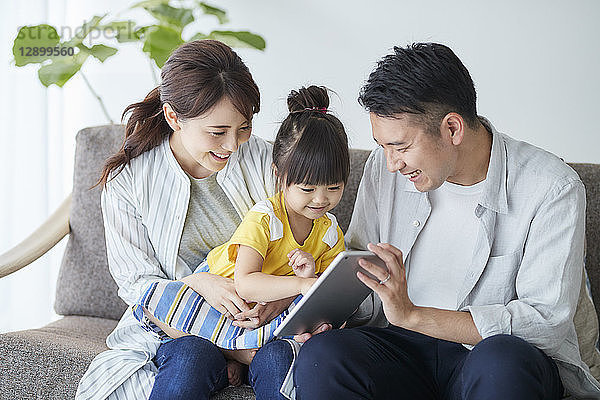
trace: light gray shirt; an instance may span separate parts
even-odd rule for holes
[[[186,173],[191,183],[190,198],[178,254],[192,271],[202,262],[209,251],[229,240],[242,220],[223,190],[216,181],[217,173],[204,178],[196,178]]]
[[[471,262],[465,273],[464,280],[457,294],[458,310],[470,312],[480,335],[484,338],[498,334],[512,334],[520,337],[542,350],[556,361],[563,384],[570,393],[578,397],[600,399],[600,385],[592,376],[580,356],[573,318],[576,308],[582,279],[585,211],[585,190],[582,182],[574,171],[557,157],[541,149],[498,132],[487,120],[480,118],[493,137],[490,162],[482,196],[474,212],[480,223]],[[399,248],[406,259],[428,219],[431,209],[427,193],[420,193],[401,173],[389,173],[382,148],[373,151],[366,163],[346,241],[349,248],[364,249],[369,242],[388,242]],[[357,320],[380,326],[388,325],[381,307],[381,300],[375,295],[370,302],[365,302],[357,314]],[[441,277],[432,269],[431,276],[432,283]]]

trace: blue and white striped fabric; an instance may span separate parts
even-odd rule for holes
[[[298,296],[289,308],[267,324],[255,329],[246,329],[234,326],[231,320],[210,305],[196,292],[190,287],[180,281],[157,281],[150,285],[137,304],[133,306],[133,314],[147,329],[160,334],[155,324],[148,320],[143,311],[142,307],[146,309],[154,316],[162,322],[177,330],[209,340],[221,348],[234,350],[241,349],[253,349],[261,347],[275,338],[273,333],[283,320],[302,297]],[[210,271],[208,264],[205,259],[194,273]]]

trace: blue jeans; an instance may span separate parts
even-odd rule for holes
[[[369,328],[365,327],[330,331],[317,335],[304,344],[300,351],[294,370],[297,397],[301,400],[336,399],[411,399],[434,400],[557,400],[561,398],[563,390],[555,362],[540,350],[516,336],[498,335],[487,338],[479,343],[470,351],[460,344],[437,339],[397,327],[381,328]]]
[[[149,399],[209,399],[211,395],[228,386],[226,361],[220,350],[214,344],[207,340],[196,336],[186,336],[165,343],[160,346],[153,361],[159,370]],[[283,399],[279,392],[281,386],[293,359],[292,347],[285,341],[275,340],[260,348],[249,367],[249,383],[254,389],[257,400],[278,399]]]

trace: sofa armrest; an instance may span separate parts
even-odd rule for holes
[[[48,251],[70,232],[69,221],[70,208],[72,195],[70,194],[61,204],[55,212],[34,232],[20,243],[0,256],[0,278],[15,272],[33,262]]]

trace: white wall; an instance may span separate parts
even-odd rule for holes
[[[311,1],[294,2],[225,0],[221,3],[230,11],[232,21],[241,26],[251,26],[267,37],[268,47],[265,55],[244,51],[244,58],[249,64],[262,90],[264,109],[257,121],[257,132],[263,129],[270,134],[284,115],[285,105],[282,100],[290,88],[309,83],[324,84],[336,90],[342,99],[337,111],[351,133],[354,147],[373,148],[368,119],[356,101],[359,89],[377,61],[395,45],[405,45],[414,41],[434,41],[448,44],[466,64],[476,85],[480,114],[488,116],[497,128],[515,137],[548,149],[569,161],[600,162],[600,135],[593,116],[598,114],[600,86],[600,23],[600,2],[596,1],[448,1]]]
[[[280,121],[285,117],[285,98],[291,89],[312,83],[325,85],[339,93],[331,106],[347,127],[353,148],[374,148],[367,116],[356,101],[359,89],[377,61],[395,45],[404,45],[416,41],[437,41],[451,46],[470,71],[477,88],[479,112],[491,119],[498,129],[551,151],[569,161],[600,163],[600,140],[595,123],[598,107],[600,56],[600,4],[597,0],[553,1],[507,0],[503,2],[477,1],[343,1],[220,0],[213,3],[228,10],[231,21],[225,28],[250,30],[262,34],[267,42],[267,51],[239,50],[261,88],[262,110],[255,120],[255,134],[272,139]],[[80,76],[68,82],[62,90],[54,87],[45,91],[37,80],[36,67],[16,68],[8,63],[12,42],[20,25],[45,22],[75,27],[94,14],[124,10],[127,6],[118,1],[32,0],[26,2],[3,2],[0,8],[2,19],[0,50],[1,79],[0,116],[3,122],[0,139],[0,254],[19,242],[47,216],[70,190],[75,132],[83,127],[107,123]],[[61,250],[60,249],[14,277],[0,281],[0,300],[3,304],[0,332],[40,325],[55,317],[50,309]],[[142,98],[153,86],[149,67],[138,51],[132,46],[103,64],[93,60],[83,70],[97,91],[105,100],[113,119],[118,119],[125,106]],[[211,17],[199,22],[207,30],[218,27]]]

